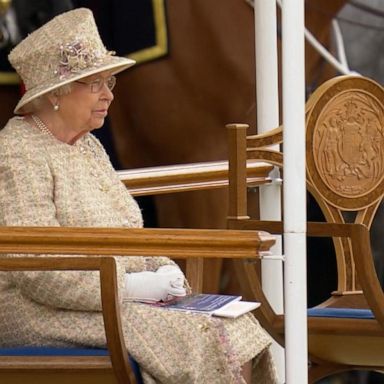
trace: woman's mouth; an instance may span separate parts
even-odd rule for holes
[[[106,117],[108,113],[107,109],[102,109],[98,110],[95,110],[94,113],[99,116],[104,117]]]

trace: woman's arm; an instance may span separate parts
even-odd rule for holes
[[[56,217],[56,209],[54,201],[55,184],[48,162],[42,149],[38,148],[30,150],[23,148],[16,150],[12,147],[7,145],[3,145],[0,154],[0,224],[8,226],[61,226]],[[7,272],[8,282],[18,287],[24,295],[42,304],[55,307],[79,310],[101,310],[101,306],[99,286],[99,277],[97,272]],[[49,255],[39,255],[44,258]],[[8,255],[12,256],[23,256],[21,255]],[[123,275],[119,278],[123,281]]]

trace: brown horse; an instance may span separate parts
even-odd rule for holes
[[[125,168],[130,168],[179,163],[227,159],[227,153],[225,124],[231,122],[245,122],[256,130],[254,24],[253,9],[243,0],[168,0],[167,4],[170,51],[167,57],[140,65],[120,75],[116,93],[116,98],[111,110],[112,127],[120,160]],[[170,196],[164,195],[156,197],[156,206],[159,225],[167,227],[192,227],[219,228],[225,226],[226,203],[226,191],[220,190],[178,194]],[[345,4],[345,0],[326,2],[319,0],[307,0],[306,5],[306,23],[308,28],[324,45],[329,46],[331,20]],[[309,89],[337,74],[313,49],[306,45],[306,77]],[[206,290],[217,290],[219,268],[209,268],[210,278]]]
[[[111,110],[111,122],[119,156],[125,168],[225,159],[227,157],[225,123],[239,121],[249,123],[255,130],[256,122],[255,99],[255,67],[253,9],[243,0],[168,0],[167,4],[170,45],[169,55],[162,59],[140,65],[120,75],[116,91],[116,98]],[[225,192],[208,192],[156,197],[160,226],[224,227],[225,223]],[[344,4],[345,0],[326,2],[326,8],[321,0],[306,1],[306,20],[308,28],[325,44],[329,44],[329,29],[331,20]],[[319,83],[336,74],[311,47],[306,46],[307,84]]]

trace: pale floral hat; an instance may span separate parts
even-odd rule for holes
[[[29,35],[12,50],[8,57],[10,62],[24,82],[26,91],[14,110],[15,114],[22,114],[28,112],[28,105],[32,100],[61,86],[82,78],[107,70],[117,73],[133,65],[135,61],[127,58],[114,56],[114,52],[107,50],[101,40],[92,12],[85,8],[78,8],[57,16]]]

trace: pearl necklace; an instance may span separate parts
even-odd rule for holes
[[[55,138],[55,136],[53,134],[42,120],[37,116],[33,114],[32,113],[31,117],[34,122],[41,132],[42,132],[53,138]]]
[[[76,146],[79,150],[81,154],[85,155],[87,160],[89,161],[89,157],[93,157],[93,165],[95,159],[98,163],[103,160],[99,152],[96,148],[92,140],[88,137],[85,142],[81,143]],[[33,121],[39,130],[43,133],[53,138],[56,138],[53,134],[42,120],[36,115],[32,114],[31,117]],[[102,184],[99,180],[98,184],[101,191],[108,192],[110,188],[106,185]],[[100,175],[97,170],[93,169],[90,174],[97,179],[101,176]]]

